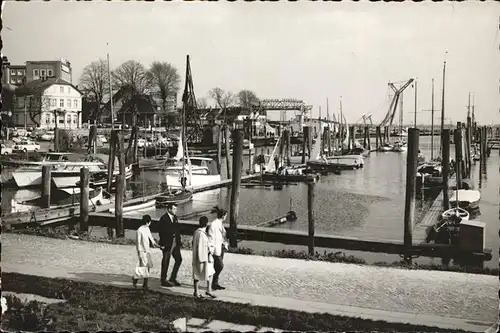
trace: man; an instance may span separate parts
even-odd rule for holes
[[[169,204],[167,207],[167,211],[161,218],[159,222],[159,233],[160,239],[159,244],[164,247],[162,248],[163,256],[161,266],[161,286],[164,287],[180,286],[180,284],[177,280],[177,274],[182,262],[181,249],[181,239],[177,216],[176,217],[177,208],[177,204]],[[175,261],[170,278],[167,282],[167,274],[171,255]]]
[[[217,218],[210,224],[209,229],[209,236],[211,237],[214,248],[214,253],[213,253],[215,273],[212,280],[212,290],[223,290],[226,288],[219,285],[219,276],[224,267],[223,261],[224,253],[224,249],[227,249],[226,231],[223,224],[227,217],[227,211],[223,210],[218,207],[215,207],[215,211]]]

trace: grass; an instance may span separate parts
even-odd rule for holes
[[[227,252],[248,255],[257,255],[271,257],[320,261],[336,263],[349,263],[354,264],[367,265],[366,261],[362,258],[351,255],[346,255],[342,252],[329,252],[325,251],[322,253],[317,252],[312,256],[305,251],[286,250],[266,251],[256,251],[250,248],[240,247],[236,248],[232,248]],[[386,262],[383,261],[370,264],[374,266],[404,269],[428,270],[457,272],[499,276],[499,268],[477,267],[473,266],[452,264],[448,265],[430,264],[422,264],[414,263],[410,265],[402,261]],[[59,226],[57,227],[29,227],[24,229],[10,230],[2,230],[5,232],[33,235],[62,239],[67,239],[71,232],[69,226]],[[84,241],[97,242],[103,242],[122,245],[135,245],[135,240],[123,238],[115,238],[111,239],[103,237],[98,237],[86,234],[80,234],[79,239]],[[191,249],[192,236],[182,235],[182,248],[187,250]]]
[[[244,325],[255,325],[279,328],[284,330],[307,331],[358,331],[383,331],[464,332],[456,330],[445,330],[434,327],[376,321],[326,314],[291,311],[283,309],[236,303],[229,303],[215,300],[197,301],[191,297],[171,295],[153,291],[145,292],[138,290],[70,280],[49,278],[13,273],[3,273],[2,280],[3,290],[21,293],[37,294],[49,298],[64,299],[68,302],[48,305],[42,310],[40,304],[31,304],[31,309],[25,309],[22,316],[19,309],[9,309],[2,319],[2,328],[14,330],[49,330],[57,331],[78,329],[91,331],[102,330],[158,331],[169,329],[170,322],[181,317],[192,318],[214,319]],[[31,312],[31,317],[25,314]]]

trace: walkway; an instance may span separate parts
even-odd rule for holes
[[[486,331],[498,318],[498,277],[492,276],[446,272],[406,270],[349,264],[331,263],[235,254],[227,254],[225,258],[225,269],[221,276],[221,283],[228,289],[216,292],[221,300],[284,308],[292,310],[319,312],[381,320],[477,331]],[[55,239],[26,235],[2,234],[2,271],[51,277],[68,278],[130,287],[130,275],[137,259],[134,246]],[[170,289],[174,292],[191,295],[191,251],[182,251],[184,260],[179,275],[180,287]],[[153,252],[154,263],[153,276],[159,277],[161,253],[158,249]],[[170,291],[160,288],[158,279],[153,279],[151,284],[154,289]]]

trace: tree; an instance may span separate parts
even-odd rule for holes
[[[201,98],[197,100],[197,105],[198,109],[207,109],[209,106],[207,101],[206,98]]]
[[[95,103],[95,111],[93,115],[89,115],[89,118],[95,120],[99,117],[101,112],[100,108],[105,93],[109,92],[109,76],[107,64],[105,60],[99,59],[100,60],[94,61],[85,67],[80,78],[80,86],[88,102],[91,102]]]
[[[16,112],[22,112],[22,109],[26,109],[27,114],[36,127],[40,127],[40,118],[42,110],[46,109],[50,107],[50,99],[43,96],[43,91],[37,88],[33,88],[22,86],[15,90],[15,96],[17,100]]]
[[[147,92],[151,86],[146,74],[147,72],[144,66],[140,63],[134,60],[130,60],[123,63],[117,68],[112,72],[112,75],[114,84],[118,89],[123,87],[127,87],[133,90],[138,94],[143,94]]]
[[[225,109],[233,104],[235,100],[235,96],[230,92],[225,92],[222,88],[218,87],[211,89],[209,92],[210,97],[214,99],[217,104],[221,109],[221,111],[225,111]]]
[[[161,98],[161,105],[163,112],[166,112],[168,98],[172,96],[176,96],[179,91],[180,87],[180,76],[176,68],[167,62],[160,62],[154,61],[149,69],[146,73],[145,76],[148,83],[153,90],[159,93],[159,97]]]
[[[243,107],[244,108],[251,108],[252,105],[257,105],[261,102],[260,101],[254,92],[249,90],[241,90],[237,95],[238,100],[239,102],[239,106]]]

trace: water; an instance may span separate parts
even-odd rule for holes
[[[328,234],[374,240],[403,240],[406,172],[406,153],[374,153],[366,159],[364,169],[343,172],[339,175],[322,176],[315,189],[315,224],[316,234]],[[269,189],[253,188],[249,189],[241,187],[238,225],[255,225],[285,214],[291,209],[297,213],[298,221],[286,223],[277,227],[288,229],[307,231],[307,185],[302,183],[296,185],[286,186],[281,191]],[[498,188],[500,157],[495,149],[489,158],[480,178],[479,164],[473,167],[473,179],[481,192],[480,215],[477,219],[486,223],[486,247],[493,250],[493,259],[485,264],[490,267],[498,267],[498,231],[499,227],[498,208],[500,197]],[[228,209],[230,196],[228,189],[219,189],[193,195],[193,202],[179,206],[179,215],[208,210],[217,205]],[[164,177],[163,173],[146,171],[141,175],[137,176],[128,183],[128,188],[137,195],[159,193]],[[305,249],[300,247],[278,244],[250,242],[242,242],[242,246],[255,247],[266,250],[273,250],[282,248]],[[369,261],[385,260],[389,261],[398,260],[398,256],[381,254],[348,252],[362,257]],[[421,137],[419,148],[426,157],[430,157],[430,137]],[[139,216],[146,213],[156,217],[163,216],[165,209],[152,209],[134,212],[129,214]],[[5,190],[4,199],[20,194],[20,191]],[[439,137],[434,137],[435,156],[439,154]],[[440,259],[420,258],[417,262],[432,262]],[[2,209],[8,209],[9,200],[2,200]],[[30,190],[29,194],[25,189],[25,195],[37,196],[39,192]],[[417,214],[423,205],[423,201],[417,200]],[[248,167],[248,155],[244,159],[244,166]],[[223,162],[223,179],[225,179],[225,162]],[[452,146],[450,155],[454,156],[454,147]]]

